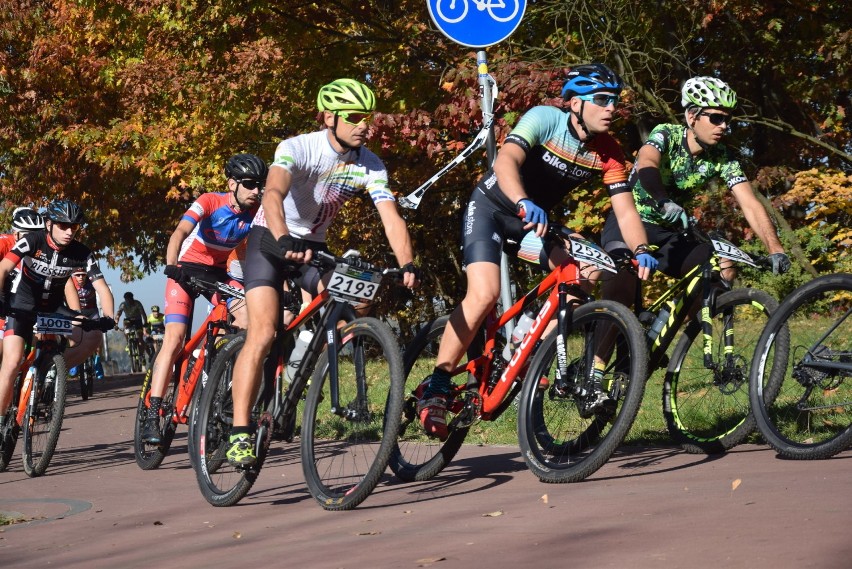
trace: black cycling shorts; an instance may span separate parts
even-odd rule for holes
[[[288,261],[280,257],[280,248],[267,227],[253,226],[249,233],[246,249],[244,269],[245,285],[246,292],[256,287],[269,286],[280,292],[285,281],[291,278],[304,290],[315,296],[318,292],[318,286],[322,276],[317,268],[312,266]],[[326,243],[312,242],[310,248],[315,256],[318,251],[329,252]]]
[[[463,258],[465,266],[477,262],[488,262],[500,265],[501,251],[513,258],[521,257],[525,261],[536,263],[544,270],[549,270],[548,258],[555,243],[548,239],[535,238],[534,231],[525,231],[523,220],[492,201],[479,188],[475,188],[468,203],[462,222],[462,236]]]
[[[649,244],[658,247],[652,254],[659,262],[658,270],[669,276],[677,278],[684,276],[687,272],[696,266],[708,260],[712,254],[712,244],[698,242],[690,235],[643,221]],[[614,213],[610,212],[605,222],[601,237],[601,242],[605,251],[615,257],[633,254],[625,242]]]

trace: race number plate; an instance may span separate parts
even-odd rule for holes
[[[728,241],[719,237],[713,237],[711,240],[715,251],[719,257],[725,258],[744,263],[754,267],[757,266],[749,255]]]
[[[600,269],[617,274],[616,266],[612,258],[602,249],[596,244],[590,241],[572,236],[569,239],[571,246],[571,256],[578,261],[588,263]]]
[[[38,315],[34,332],[41,334],[50,334],[67,336],[72,334],[73,330],[73,321],[61,315],[52,314],[50,315]]]
[[[382,277],[381,273],[362,270],[350,266],[345,263],[339,263],[335,269],[328,286],[330,293],[337,298],[355,304],[373,299],[378,291]]]

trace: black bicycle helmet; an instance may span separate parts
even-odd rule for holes
[[[81,224],[84,220],[84,214],[81,208],[75,203],[65,199],[58,199],[50,203],[47,207],[45,217],[53,222],[75,224]]]
[[[568,74],[562,90],[562,98],[568,99],[574,96],[583,95],[604,91],[620,94],[622,87],[622,82],[619,76],[604,64],[596,63],[575,66]]]
[[[236,154],[229,158],[225,166],[225,174],[227,178],[236,180],[251,179],[263,182],[265,181],[268,173],[268,166],[261,158],[253,154],[243,153],[245,154]]]
[[[33,209],[28,207],[19,207],[14,210],[12,217],[12,228],[14,231],[21,232],[40,230],[45,228],[44,221],[41,215]]]

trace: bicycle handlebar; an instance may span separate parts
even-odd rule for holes
[[[210,293],[218,293],[222,295],[226,298],[244,299],[245,294],[243,290],[223,282],[215,281],[209,281],[195,277],[189,277],[185,280],[185,284],[198,290]]]

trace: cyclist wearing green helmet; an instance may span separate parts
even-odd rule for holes
[[[417,283],[417,271],[413,264],[414,254],[408,230],[389,188],[387,172],[380,158],[363,146],[368,140],[370,117],[376,106],[375,96],[369,87],[354,79],[338,79],[320,88],[317,102],[325,129],[284,140],[279,144],[270,167],[261,207],[254,220],[246,246],[244,272],[248,321],[246,342],[236,361],[233,374],[234,425],[227,457],[232,464],[245,465],[255,462],[250,426],[250,406],[256,399],[260,383],[261,366],[272,345],[279,316],[279,296],[287,273],[296,265],[300,271],[300,288],[315,295],[322,286],[322,275],[306,264],[316,251],[328,251],[325,232],[345,202],[358,195],[369,195],[378,212],[388,240],[400,266],[405,268],[404,285],[413,288]]]
[[[686,204],[714,178],[720,178],[735,197],[749,225],[769,252],[774,273],[779,274],[789,270],[790,262],[779,240],[769,215],[757,199],[740,163],[731,150],[721,142],[732,122],[738,96],[728,84],[718,78],[701,76],[689,79],[682,87],[681,98],[686,125],[662,124],[654,128],[639,152],[629,180],[650,244],[659,247],[653,254],[659,259],[659,270],[673,277],[680,277],[708,258],[711,253],[710,245],[696,241],[681,230],[689,224],[687,210],[680,204]],[[634,295],[631,275],[623,273],[605,283],[604,297],[632,305]],[[602,243],[611,254],[618,255],[627,248],[611,213],[603,226]],[[722,275],[730,281],[735,277],[734,267],[726,267]]]

